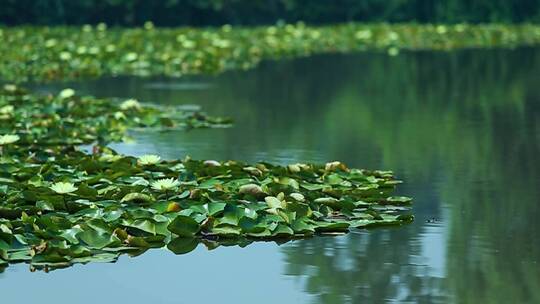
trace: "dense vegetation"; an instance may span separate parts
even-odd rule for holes
[[[410,202],[410,198],[390,196],[398,181],[393,179],[392,172],[350,169],[340,162],[331,162],[324,165],[296,164],[277,166],[265,163],[250,165],[239,162],[195,161],[190,159],[165,161],[156,155],[147,155],[137,158],[121,155],[105,147],[109,142],[122,139],[126,129],[135,127],[164,129],[177,128],[221,127],[229,122],[225,119],[210,117],[198,112],[179,109],[162,109],[140,104],[135,100],[127,100],[121,103],[76,95],[75,91],[67,88],[55,96],[34,95],[14,85],[5,85],[0,92],[0,217],[0,266],[9,262],[29,262],[36,267],[64,267],[78,262],[101,261],[114,261],[121,252],[140,252],[152,247],[166,246],[177,254],[190,252],[201,240],[213,249],[221,244],[247,244],[254,239],[286,239],[311,236],[317,233],[344,232],[351,228],[401,224],[412,221],[412,216],[400,214]],[[96,144],[90,154],[77,148],[81,144]]]
[[[178,0],[156,1],[130,0],[106,0],[102,1],[90,0],[3,0],[0,12],[0,23],[11,24],[96,24],[100,22],[125,26],[141,25],[146,21],[153,21],[157,24],[166,26],[189,25],[254,24],[267,24],[282,20],[289,22],[303,21],[311,23],[332,23],[348,21],[379,21],[402,22],[406,21],[455,23],[460,22],[519,22],[540,20],[540,0],[530,0],[511,1],[503,0],[452,0],[446,1],[424,0],[306,0]]]
[[[0,27],[0,37],[3,42],[0,46],[0,79],[11,81],[39,81],[113,75],[136,75],[140,76],[157,75],[177,76],[196,73],[215,73],[230,69],[248,69],[265,59],[304,56],[314,54],[374,50],[386,52],[390,55],[397,55],[401,49],[411,50],[430,49],[448,49],[483,47],[513,47],[540,44],[540,25],[474,25],[460,24],[448,26],[443,25],[387,24],[344,24],[332,26],[313,27],[302,24],[248,28],[225,26],[218,28],[182,28],[168,29],[156,28],[149,22],[144,27],[129,29],[109,28],[105,25],[74,27]]]
[[[109,142],[123,140],[127,130],[135,128],[156,129],[223,127],[231,122],[226,119],[212,117],[193,109],[167,108],[140,104],[134,100],[118,101],[79,96],[70,88],[48,96],[34,94],[9,83],[0,92],[0,213],[0,264],[24,261],[39,267],[62,267],[78,262],[115,260],[122,251],[136,254],[149,248],[166,246],[175,253],[187,253],[201,241],[211,248],[224,244],[249,244],[252,240],[306,237],[319,233],[345,232],[350,228],[402,224],[412,221],[412,216],[402,212],[408,210],[409,198],[391,195],[398,182],[391,172],[351,169],[338,161],[320,165],[302,163],[280,166],[265,163],[247,164],[239,162],[195,161],[190,159],[165,161],[155,154],[137,158],[118,154],[106,147]],[[307,26],[302,23],[250,28],[226,26],[202,29],[186,28],[162,29],[147,21],[143,27],[131,29],[109,28],[103,22],[96,26],[70,27],[0,27],[0,79],[13,82],[60,80],[103,76],[126,75],[150,76],[155,75],[178,76],[197,73],[217,73],[228,69],[251,68],[266,59],[366,50],[380,51],[392,56],[398,55],[401,49],[412,50],[432,49],[441,50],[480,47],[511,47],[540,44],[540,27],[532,25],[488,25],[346,24],[318,27]],[[91,153],[82,152],[79,147],[82,143],[95,145]],[[351,112],[338,115],[346,118]]]

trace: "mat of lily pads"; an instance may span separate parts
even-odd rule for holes
[[[257,240],[283,241],[321,234],[343,233],[351,229],[387,225],[400,225],[414,220],[408,212],[411,199],[392,194],[399,181],[394,179],[392,172],[353,169],[338,161],[323,164],[294,164],[282,166],[265,163],[250,164],[234,161],[162,160],[158,155],[145,155],[137,158],[118,154],[106,146],[108,142],[121,140],[128,128],[143,127],[163,130],[175,128],[223,127],[231,123],[228,119],[208,116],[204,113],[178,108],[163,108],[139,103],[134,100],[121,101],[79,96],[69,88],[56,95],[35,95],[14,85],[5,85],[0,93],[0,264],[27,262],[34,268],[53,269],[93,261],[115,261],[121,253],[137,255],[150,248],[166,247],[176,254],[190,253],[201,241],[211,249],[221,245],[245,245]],[[80,150],[79,144],[94,144],[91,154]]]
[[[0,81],[40,81],[116,75],[159,75],[178,76],[197,73],[215,73],[230,69],[244,69],[253,67],[265,59],[301,56],[322,53],[339,53],[370,50],[386,52],[390,55],[398,55],[401,50],[446,50],[464,48],[514,47],[540,44],[540,26],[532,24],[509,25],[505,24],[466,24],[444,25],[416,24],[366,24],[350,23],[337,25],[309,26],[302,23],[248,28],[226,25],[220,28],[155,28],[150,22],[143,27],[127,29],[123,28],[109,28],[104,24],[80,27],[0,27]]]

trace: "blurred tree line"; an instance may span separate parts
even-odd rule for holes
[[[464,22],[531,22],[540,21],[540,0],[371,0],[158,0],[154,1],[140,0],[0,0],[0,24],[94,24],[102,21],[112,25],[139,25],[149,20],[160,26],[239,24],[249,25],[274,23],[279,20],[293,22],[301,20],[310,23],[331,23],[349,21],[375,22],[379,21],[400,22],[408,21],[449,23]]]

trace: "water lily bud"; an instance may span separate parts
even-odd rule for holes
[[[48,242],[42,240],[40,244],[39,245],[35,245],[31,247],[31,255],[36,255],[42,253],[46,251],[48,247]]]
[[[203,231],[207,231],[211,228],[213,227],[215,219],[211,216],[210,216],[204,220],[201,224],[201,228]]]
[[[168,204],[167,208],[167,212],[177,212],[181,210],[181,208],[179,204],[175,202],[172,202]]]
[[[73,89],[69,88],[63,90],[59,93],[59,97],[62,99],[66,99],[74,96],[75,95],[75,91]]]
[[[125,241],[126,244],[133,247],[141,247],[145,248],[149,246],[149,244],[141,237],[137,237],[129,235]]]
[[[119,239],[123,241],[127,239],[129,235],[128,234],[126,231],[120,228],[116,228],[113,232],[113,236],[114,235],[119,238]]]

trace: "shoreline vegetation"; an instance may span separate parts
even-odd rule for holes
[[[87,0],[4,0],[0,14],[0,21],[8,25],[27,24],[51,25],[55,24],[70,25],[96,24],[102,22],[109,24],[128,26],[140,26],[146,21],[153,20],[160,26],[179,26],[183,25],[204,26],[229,24],[250,26],[275,23],[279,21],[290,23],[302,21],[312,24],[329,24],[339,22],[382,22],[456,23],[460,22],[479,23],[516,23],[540,21],[540,2],[533,0],[507,1],[503,0],[478,1],[462,0],[433,1],[423,0],[332,0],[256,0],[178,0],[156,1],[126,0],[105,0],[101,1]]]
[[[510,48],[540,44],[540,25],[530,24],[455,24],[451,25],[413,24],[371,24],[351,23],[321,26],[308,26],[302,23],[254,27],[235,27],[228,25],[217,28],[157,28],[150,21],[138,28],[109,28],[103,23],[93,26],[87,25],[80,27],[40,27],[32,26],[0,27],[0,38],[3,42],[0,46],[0,80],[7,82],[40,82],[81,79],[93,77],[125,75],[146,76],[165,76],[178,77],[188,74],[213,74],[233,69],[248,69],[257,66],[262,60],[309,56],[313,54],[358,52],[367,50],[385,52],[392,56],[398,55],[401,50],[451,50],[467,48]]]

